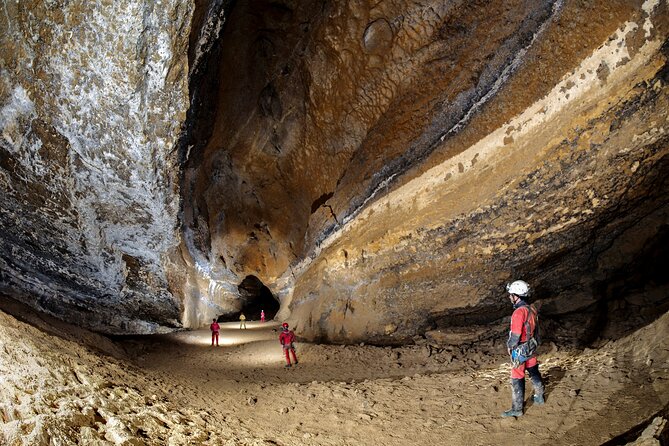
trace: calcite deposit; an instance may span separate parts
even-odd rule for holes
[[[26,1],[2,3],[0,48],[0,182],[1,186],[0,289],[46,312],[107,332],[153,332],[180,326],[181,299],[168,288],[167,257],[179,244],[178,217],[180,201],[178,190],[178,159],[173,150],[188,107],[187,54],[192,4],[182,1],[137,2],[133,1]]]
[[[2,211],[0,290],[42,311],[106,333],[147,333],[204,325],[216,316],[231,318],[258,306],[259,290],[272,293],[280,307],[278,318],[289,321],[303,339],[342,343],[406,344],[424,337],[441,344],[470,342],[499,334],[505,326],[504,282],[520,277],[530,282],[548,332],[555,341],[586,343],[647,324],[669,309],[666,275],[660,265],[667,260],[668,187],[667,2],[660,0],[433,1],[415,2],[185,1],[131,2],[8,2],[0,16],[0,102]]]

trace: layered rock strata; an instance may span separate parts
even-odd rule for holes
[[[304,338],[334,342],[404,343],[423,333],[442,342],[468,342],[497,333],[508,310],[502,284],[519,276],[531,282],[551,333],[558,339],[586,341],[619,334],[615,327],[643,325],[667,310],[667,281],[658,265],[667,258],[667,1],[528,1],[325,2],[213,1],[140,3],[23,2],[5,6],[0,66],[2,215],[1,290],[39,309],[105,332],[154,332],[182,326],[196,327],[219,315],[239,312],[245,303],[239,287],[251,275],[281,302],[280,318],[289,320]]]
[[[168,289],[167,257],[180,243],[177,218],[180,202],[177,188],[178,166],[174,147],[188,106],[187,87],[187,53],[192,6],[191,2],[166,0],[157,2],[47,1],[4,2],[0,23],[0,132],[1,235],[0,240],[0,290],[49,313],[101,331],[115,333],[160,331],[180,327],[181,299]]]
[[[640,14],[638,21],[626,23],[568,73],[547,94],[480,140],[366,206],[322,243],[314,259],[303,262],[290,301],[291,316],[311,338],[345,342],[374,339],[378,342],[403,342],[422,330],[463,326],[470,336],[454,336],[459,342],[496,334],[485,327],[509,311],[502,284],[519,276],[537,285],[535,297],[549,321],[550,335],[585,340],[606,326],[607,306],[624,291],[636,294],[636,301],[627,305],[634,316],[660,303],[656,315],[667,310],[666,285],[657,263],[666,257],[667,205],[667,71],[665,42],[649,31],[665,24]],[[505,108],[493,99],[481,106],[481,115]],[[443,152],[454,145],[445,133]],[[439,152],[430,159],[445,158]],[[550,39],[550,25],[545,32]]]
[[[260,278],[283,302],[280,317],[290,319],[305,338],[335,342],[402,343],[425,331],[447,343],[478,340],[507,313],[503,282],[521,276],[537,285],[536,295],[557,335],[588,341],[607,319],[609,303],[631,288],[639,295],[634,302],[609,304],[616,308],[627,305],[636,314],[649,301],[666,310],[666,284],[648,258],[663,258],[666,227],[666,137],[666,5],[661,2],[515,2],[495,5],[484,2],[405,3],[300,5],[253,2],[233,10],[222,38],[219,87],[210,132],[190,162],[186,183],[195,198],[187,226],[195,235],[191,248],[202,262],[195,265],[208,289],[203,301],[225,309],[235,285],[248,273]]]

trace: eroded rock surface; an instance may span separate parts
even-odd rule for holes
[[[667,200],[666,5],[660,2],[505,2],[502,6],[484,2],[406,3],[326,3],[304,7],[296,2],[276,3],[252,2],[233,10],[222,39],[215,115],[204,125],[210,131],[205,138],[194,138],[184,186],[192,189],[194,200],[185,213],[203,301],[218,309],[235,308],[234,288],[247,274],[258,277],[282,300],[282,316],[297,325],[298,332],[308,339],[344,342],[401,343],[429,330],[451,330],[451,339],[484,337],[506,312],[502,283],[519,276],[535,284],[549,326],[554,318],[571,320],[551,327],[558,338],[592,340],[606,323],[609,302],[617,299],[622,290],[635,290],[637,301],[609,305],[638,315],[638,322],[651,320],[666,309],[666,281],[654,265],[666,256]],[[656,315],[641,314],[645,305],[661,304]]]
[[[504,281],[521,277],[533,284],[549,331],[556,340],[589,342],[649,323],[669,308],[666,276],[659,265],[667,259],[667,36],[669,22],[666,1],[528,1],[324,2],[255,0],[247,2],[166,0],[152,5],[135,2],[22,2],[5,5],[0,69],[2,216],[1,289],[38,308],[105,332],[153,332],[181,326],[198,327],[217,316],[235,314],[247,305],[249,290],[241,285],[253,276],[259,290],[266,286],[282,304],[278,317],[289,321],[305,339],[338,342],[408,343],[425,334],[444,343],[478,341],[505,326]]]
[[[3,30],[0,40],[0,174],[1,194],[0,289],[46,312],[106,332],[153,332],[180,326],[181,300],[168,290],[167,255],[179,245],[177,214],[179,209],[177,158],[173,150],[187,107],[187,52],[192,4],[186,1],[135,2],[63,1],[3,2],[0,26]]]

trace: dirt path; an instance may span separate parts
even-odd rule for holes
[[[367,346],[329,346],[298,343],[299,366],[286,370],[278,341],[277,324],[249,322],[247,330],[239,330],[236,324],[223,324],[221,334],[222,347],[211,347],[209,330],[205,330],[161,336],[149,342],[125,342],[125,346],[145,372],[175,384],[168,392],[178,403],[209,411],[211,417],[224,421],[234,419],[259,438],[273,444],[291,445],[312,444],[390,445],[405,444],[453,444],[462,442],[481,445],[505,444],[598,445],[642,422],[668,403],[669,393],[667,365],[639,370],[622,344],[582,353],[564,351],[544,352],[541,366],[547,381],[547,405],[540,407],[528,405],[526,415],[518,419],[503,419],[498,415],[509,406],[508,366],[504,355],[452,354],[430,356],[424,347],[386,348]],[[527,398],[532,394],[529,380]]]
[[[286,370],[278,341],[277,324],[248,321],[248,330],[239,330],[236,324],[223,324],[220,347],[211,347],[209,330],[203,330],[113,341],[20,308],[3,306],[20,319],[0,311],[0,442],[3,446],[68,445],[389,445],[599,445],[646,421],[669,404],[669,313],[628,337],[611,342],[597,350],[571,351],[544,344],[540,350],[541,369],[547,381],[546,404],[538,407],[528,403],[524,417],[504,419],[498,415],[510,405],[509,370],[502,340],[478,344],[477,348],[445,349],[431,354],[425,345],[396,348],[297,344],[300,365]],[[528,381],[527,400],[532,392]]]

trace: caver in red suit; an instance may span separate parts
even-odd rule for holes
[[[506,286],[514,311],[511,318],[510,331],[507,346],[508,351],[512,358],[511,380],[512,394],[512,408],[501,414],[505,417],[515,417],[523,415],[525,388],[525,371],[529,374],[534,390],[533,401],[537,404],[544,404],[544,387],[535,352],[538,341],[538,317],[536,309],[531,305],[527,304],[523,298],[529,296],[530,288],[528,284],[520,279]]]
[[[220,327],[216,319],[213,319],[212,325],[211,323],[210,325],[210,329],[212,333],[212,344],[210,345],[214,346],[214,341],[218,347],[219,343],[219,335]]]
[[[291,367],[290,355],[292,352],[293,361],[296,366],[298,363],[296,356],[294,345],[295,336],[293,331],[289,329],[289,325],[286,323],[282,323],[282,331],[279,336],[279,340],[282,346],[285,353],[286,361],[286,367]]]

